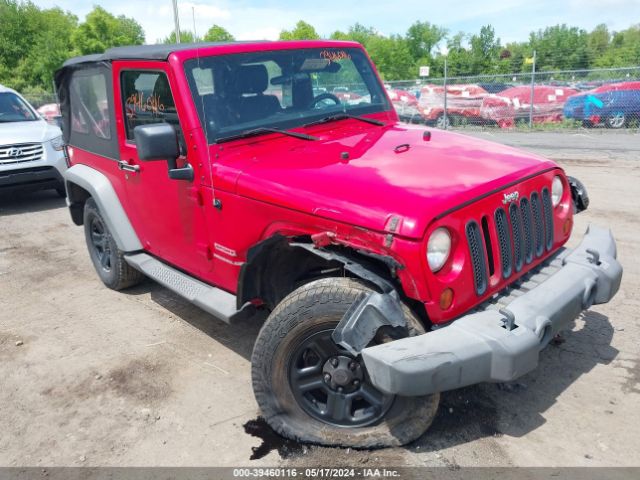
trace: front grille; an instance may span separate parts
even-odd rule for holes
[[[486,263],[482,239],[482,235],[478,223],[474,221],[470,221],[466,227],[466,233],[471,256],[474,276],[474,282],[477,294],[482,295],[486,291],[488,278],[487,275]]]
[[[15,164],[23,163],[41,160],[43,155],[43,145],[39,143],[29,143],[25,144],[20,144],[0,146],[0,165]]]
[[[500,269],[502,277],[506,279],[521,271],[525,264],[530,264],[535,257],[540,257],[544,252],[552,249],[554,240],[553,213],[549,190],[545,186],[540,193],[533,191],[528,198],[524,197],[518,202],[511,203],[506,211],[502,206],[496,210],[493,216],[493,225],[485,225],[486,231],[490,231],[495,234],[495,238],[499,251],[494,254],[491,240],[483,241],[483,234],[477,221],[473,219],[466,224],[466,235],[470,254],[476,293],[481,296],[486,292],[489,284],[489,275],[493,274],[493,269],[488,269],[487,261],[492,258],[500,262]],[[488,216],[482,215],[482,221],[486,222]]]

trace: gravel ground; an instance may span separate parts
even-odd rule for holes
[[[256,420],[258,412],[251,390],[249,358],[260,320],[227,326],[150,281],[125,293],[111,292],[99,282],[86,253],[81,229],[72,225],[63,201],[50,192],[0,199],[0,466],[142,465],[255,466],[265,465],[440,466],[639,466],[640,416],[640,295],[640,218],[635,197],[640,191],[640,135],[609,132],[566,134],[547,133],[509,134],[476,132],[480,135],[557,158],[568,173],[581,179],[588,186],[592,208],[576,218],[575,244],[589,222],[612,226],[625,272],[619,295],[609,304],[594,307],[579,317],[564,343],[544,350],[538,370],[505,387],[486,384],[444,394],[439,414],[431,430],[407,448],[361,451],[303,446],[277,438]]]

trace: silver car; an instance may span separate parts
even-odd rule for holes
[[[47,189],[55,189],[61,196],[65,197],[65,191],[62,174],[67,167],[63,147],[63,141],[61,129],[46,122],[24,98],[15,91],[0,85],[0,194],[9,191],[29,191]]]

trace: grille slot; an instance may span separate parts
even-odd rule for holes
[[[485,214],[482,219],[481,224],[483,236],[485,244],[485,251],[487,255],[487,258],[489,270],[489,276],[493,275],[495,271],[495,264],[493,254],[493,249],[491,244],[491,240],[489,230],[488,218]]]
[[[480,228],[477,222],[472,220],[466,225],[466,234],[473,268],[475,289],[478,295],[484,294],[487,288],[487,276],[485,256],[483,246],[483,240]]]
[[[520,203],[521,213],[522,213],[523,227],[524,253],[524,259],[527,264],[532,262],[533,258],[533,240],[532,225],[530,203],[527,198],[523,198]]]
[[[545,231],[545,246],[547,251],[551,250],[553,245],[554,235],[553,219],[551,198],[549,192],[549,191],[546,187],[542,189],[542,202],[544,215]]]
[[[542,210],[539,196],[537,192],[533,192],[531,195],[531,212],[533,217],[535,253],[537,257],[541,256],[544,250],[544,231],[542,215]]]
[[[502,274],[504,278],[508,278],[512,272],[512,261],[511,240],[511,236],[509,232],[509,226],[506,214],[504,208],[498,208],[495,213],[495,220],[500,249],[500,256],[502,268]]]
[[[519,272],[522,268],[523,264],[524,240],[522,232],[522,218],[520,209],[517,203],[512,203],[509,208],[509,217],[511,222],[512,230],[514,252],[514,267],[516,272]]]
[[[15,164],[36,161],[42,159],[43,153],[43,145],[39,143],[30,143],[26,144],[20,144],[0,146],[0,165]]]

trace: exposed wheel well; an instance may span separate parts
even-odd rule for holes
[[[291,240],[277,234],[257,244],[249,250],[246,263],[242,266],[237,293],[237,299],[239,308],[247,302],[259,300],[266,308],[272,310],[286,296],[301,286],[314,280],[327,277],[352,277],[359,278],[377,290],[381,290],[380,283],[390,285],[397,291],[401,298],[419,317],[427,328],[431,324],[421,303],[405,296],[401,285],[395,274],[393,265],[381,257],[368,255],[364,252],[343,246],[326,247],[315,254],[310,237],[298,237]]]
[[[67,182],[66,187],[68,195],[69,208],[72,220],[77,226],[83,225],[84,219],[83,220],[84,205],[87,199],[91,197],[91,195],[88,191],[76,184],[71,182]]]

